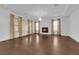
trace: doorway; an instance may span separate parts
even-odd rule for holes
[[[40,33],[40,22],[38,21],[39,22],[35,22],[35,33],[38,34]]]
[[[54,21],[54,35],[57,35],[58,33],[58,21]]]
[[[54,20],[53,18],[52,23],[52,34],[55,35],[61,35],[61,26],[60,19]]]

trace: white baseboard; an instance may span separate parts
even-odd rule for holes
[[[70,35],[61,35],[64,36],[69,36],[77,42],[79,43],[79,37],[74,36]],[[0,38],[0,42],[5,41],[10,39],[10,37],[6,36],[8,37],[2,38]],[[46,35],[52,35],[50,34],[43,34]],[[19,38],[17,37],[16,37],[14,38]]]
[[[4,41],[9,40],[9,37],[4,37],[6,38],[0,38],[0,42]]]
[[[11,36],[6,36],[8,37],[0,38],[0,42],[5,41],[12,39],[14,39],[9,37]],[[19,36],[15,36],[14,38],[19,38]],[[28,36],[26,35],[21,35],[24,36]],[[30,35],[31,35],[31,34],[30,33]]]
[[[71,38],[75,40],[75,41],[79,43],[79,37],[72,36],[70,35]]]
[[[62,35],[60,36],[70,36],[68,35],[60,34]]]

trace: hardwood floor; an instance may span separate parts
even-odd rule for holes
[[[47,35],[31,35],[29,36],[23,37],[21,38],[13,39],[6,41],[0,42],[0,54],[5,55],[78,55],[79,53],[79,43],[78,43],[72,39],[68,37],[63,36],[59,36]]]

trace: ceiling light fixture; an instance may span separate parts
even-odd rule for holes
[[[54,4],[55,7],[59,6],[61,4]]]
[[[43,18],[39,17],[39,21],[43,20],[41,19]]]

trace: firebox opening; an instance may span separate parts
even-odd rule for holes
[[[48,27],[42,27],[42,32],[44,33],[48,33]]]

